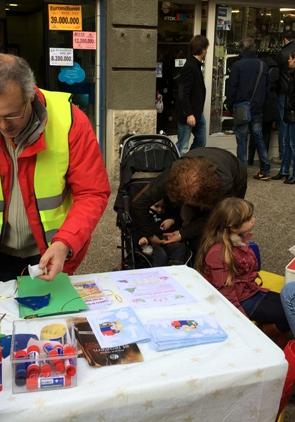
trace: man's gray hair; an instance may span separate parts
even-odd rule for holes
[[[255,39],[251,37],[246,37],[240,41],[240,47],[242,51],[248,50],[249,51],[256,51],[256,48]]]
[[[36,84],[34,75],[32,70],[26,60],[20,57],[8,54],[0,54],[0,95],[6,92],[7,83],[10,81],[16,82],[20,87],[25,101],[27,101],[34,96],[35,92],[34,88]]]

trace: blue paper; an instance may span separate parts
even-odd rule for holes
[[[224,341],[228,336],[213,316],[205,315],[197,315],[197,316],[186,318],[170,318],[150,320],[144,325],[150,334],[153,348],[158,351],[173,349],[195,345],[219,342]]]
[[[38,340],[38,339],[37,335],[33,334],[16,334],[15,336],[14,347],[14,351],[16,351],[26,349],[28,343],[31,338]],[[6,358],[10,353],[12,336],[10,335],[6,335],[8,336],[1,337],[0,340],[0,344],[3,348],[2,353],[3,351],[3,358]]]
[[[131,307],[126,307],[108,311],[101,311],[99,312],[95,311],[87,313],[87,318],[96,337],[101,347],[104,348],[116,347],[137,342],[150,340],[148,334],[135,313]]]
[[[19,297],[14,299],[18,302],[18,303],[31,309],[36,310],[40,309],[48,305],[49,304],[50,296],[50,292],[49,294],[40,296],[35,296]]]

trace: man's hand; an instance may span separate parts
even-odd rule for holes
[[[194,127],[196,124],[196,120],[194,116],[195,115],[190,115],[188,116],[187,117],[187,124],[190,126]]]
[[[165,239],[164,242],[164,244],[168,244],[178,242],[180,242],[182,239],[180,232],[178,230],[170,233],[164,233],[163,235]]]
[[[166,242],[158,237],[159,236],[154,235],[153,236],[149,238],[150,243],[153,245],[161,245],[165,243]]]
[[[175,223],[175,220],[173,219],[166,219],[161,223],[160,228],[162,230],[167,230],[172,227]]]
[[[47,273],[38,278],[49,281],[52,281],[57,274],[63,270],[64,263],[69,252],[69,248],[65,244],[60,241],[56,241],[50,245],[50,246],[46,251],[41,258],[39,263],[39,267],[45,271]]]

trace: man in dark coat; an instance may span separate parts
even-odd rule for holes
[[[217,202],[226,197],[233,196],[244,198],[247,186],[247,171],[245,166],[231,153],[223,149],[210,147],[200,147],[188,152],[182,159],[175,161],[170,169],[164,172],[138,194],[131,203],[131,215],[135,229],[140,229],[142,235],[148,238],[152,244],[164,244],[176,242],[182,240],[189,241],[191,248],[196,252],[206,222],[212,210]],[[171,233],[164,234],[165,240],[157,238],[154,234],[153,228],[149,223],[149,217],[148,213],[149,207],[160,199],[164,199],[168,210],[174,215],[179,212],[182,222],[181,228]]]
[[[206,37],[202,35],[198,35],[193,37],[190,43],[192,54],[187,60],[176,81],[178,85],[177,94],[177,135],[178,137],[177,146],[181,155],[189,149],[189,141],[192,132],[194,137],[191,149],[206,145],[206,123],[203,114],[203,109],[205,100],[206,92],[203,75],[201,67],[205,59],[209,43]]]
[[[286,129],[286,124],[283,117],[284,113],[285,97],[288,91],[288,75],[289,77],[288,60],[290,55],[295,49],[295,34],[293,31],[289,31],[284,34],[283,39],[283,46],[279,55],[278,60],[279,69],[280,75],[279,79],[278,96],[278,102],[279,124],[279,135],[278,139],[279,147],[279,157],[274,157],[273,160],[274,163],[280,163],[282,159],[283,155],[284,144],[284,140]],[[277,181],[277,176],[275,176]]]
[[[260,170],[254,178],[265,181],[270,180],[270,166],[267,152],[263,137],[262,129],[263,113],[263,108],[268,87],[268,72],[267,65],[257,57],[254,39],[249,37],[241,41],[241,54],[239,60],[233,64],[226,88],[226,93],[227,101],[230,111],[236,105],[243,102],[250,102],[251,118],[251,122],[240,124],[234,121],[234,127],[237,143],[237,156],[243,163],[247,164],[247,145],[249,129],[254,138],[260,161]]]

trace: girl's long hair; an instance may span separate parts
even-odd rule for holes
[[[232,229],[238,229],[245,222],[252,218],[254,206],[249,201],[233,197],[228,197],[218,203],[211,213],[203,234],[199,251],[196,257],[195,263],[195,267],[200,273],[205,275],[206,270],[205,259],[209,250],[214,244],[218,243],[223,246],[224,254],[224,260],[229,268],[229,276],[226,282],[226,285],[232,285],[232,280],[236,272],[233,254],[233,244],[231,240]]]

